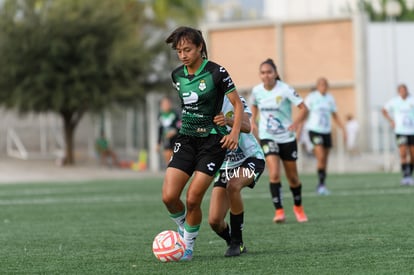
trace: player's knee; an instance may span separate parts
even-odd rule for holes
[[[201,201],[198,197],[189,195],[186,199],[186,203],[187,211],[190,212],[199,209],[201,205]]]
[[[236,182],[232,182],[232,183],[227,185],[226,189],[228,194],[232,194],[240,192],[243,187],[243,184],[241,183]]]
[[[296,176],[289,176],[291,177],[287,177],[289,184],[292,187],[296,187],[300,185],[300,182],[298,177]]]
[[[209,217],[208,222],[210,226],[213,231],[218,232],[220,231],[220,219],[219,219],[216,217]]]
[[[166,205],[168,209],[172,208],[177,202],[180,199],[178,198],[177,198],[168,194],[163,194],[162,196],[162,200],[165,205]]]

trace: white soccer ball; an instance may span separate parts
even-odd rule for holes
[[[152,250],[156,258],[162,262],[179,261],[183,255],[185,250],[185,245],[178,232],[171,230],[165,230],[160,233],[154,238]]]

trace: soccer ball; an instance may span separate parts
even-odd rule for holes
[[[160,233],[154,238],[152,250],[156,258],[162,262],[179,261],[183,255],[185,250],[185,245],[178,232],[171,230],[165,230]]]

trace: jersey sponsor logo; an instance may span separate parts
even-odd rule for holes
[[[234,84],[230,76],[227,77],[222,80],[225,84],[227,81],[227,87],[229,87],[233,85],[234,85]]]
[[[216,164],[212,162],[208,164],[207,163],[207,167],[209,171],[214,171],[214,166],[215,168]]]
[[[198,128],[195,130],[199,133],[206,133],[207,131],[207,129],[205,128]]]
[[[206,86],[205,80],[203,79],[202,79],[199,84],[199,87],[198,87],[200,91],[204,91],[207,87]]]
[[[183,98],[183,101],[185,105],[195,103],[198,101],[198,97],[197,93],[196,93],[192,91],[188,92],[186,92],[182,94]]]

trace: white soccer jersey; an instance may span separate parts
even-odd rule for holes
[[[263,84],[259,84],[253,88],[251,98],[251,104],[257,107],[260,113],[259,120],[259,139],[269,139],[279,143],[287,143],[295,140],[296,136],[295,132],[289,131],[288,128],[292,123],[292,110],[291,106],[293,103],[296,107],[303,102],[303,100],[292,87],[283,82],[278,80],[274,88],[269,91],[265,89]]]
[[[227,150],[226,156],[221,168],[221,169],[234,168],[239,167],[247,158],[252,157],[260,159],[264,159],[264,155],[261,148],[256,139],[252,133],[246,133],[240,132],[239,139],[238,148],[235,150]],[[234,116],[234,110],[233,106],[226,95],[224,98],[222,110],[224,116],[230,118]],[[244,112],[249,114],[251,117],[251,111],[248,106],[244,98],[240,96],[240,98],[244,106]],[[227,126],[228,130],[230,131],[232,127]]]
[[[309,111],[309,115],[305,125],[308,130],[323,134],[327,134],[331,133],[331,126],[332,128],[331,119],[331,114],[337,112],[336,104],[332,95],[328,93],[324,95],[318,91],[312,91],[305,99],[305,103]]]
[[[395,127],[394,131],[396,134],[407,135],[414,135],[414,97],[409,95],[405,100],[399,96],[393,98],[385,104],[384,108],[393,118],[395,123]]]

